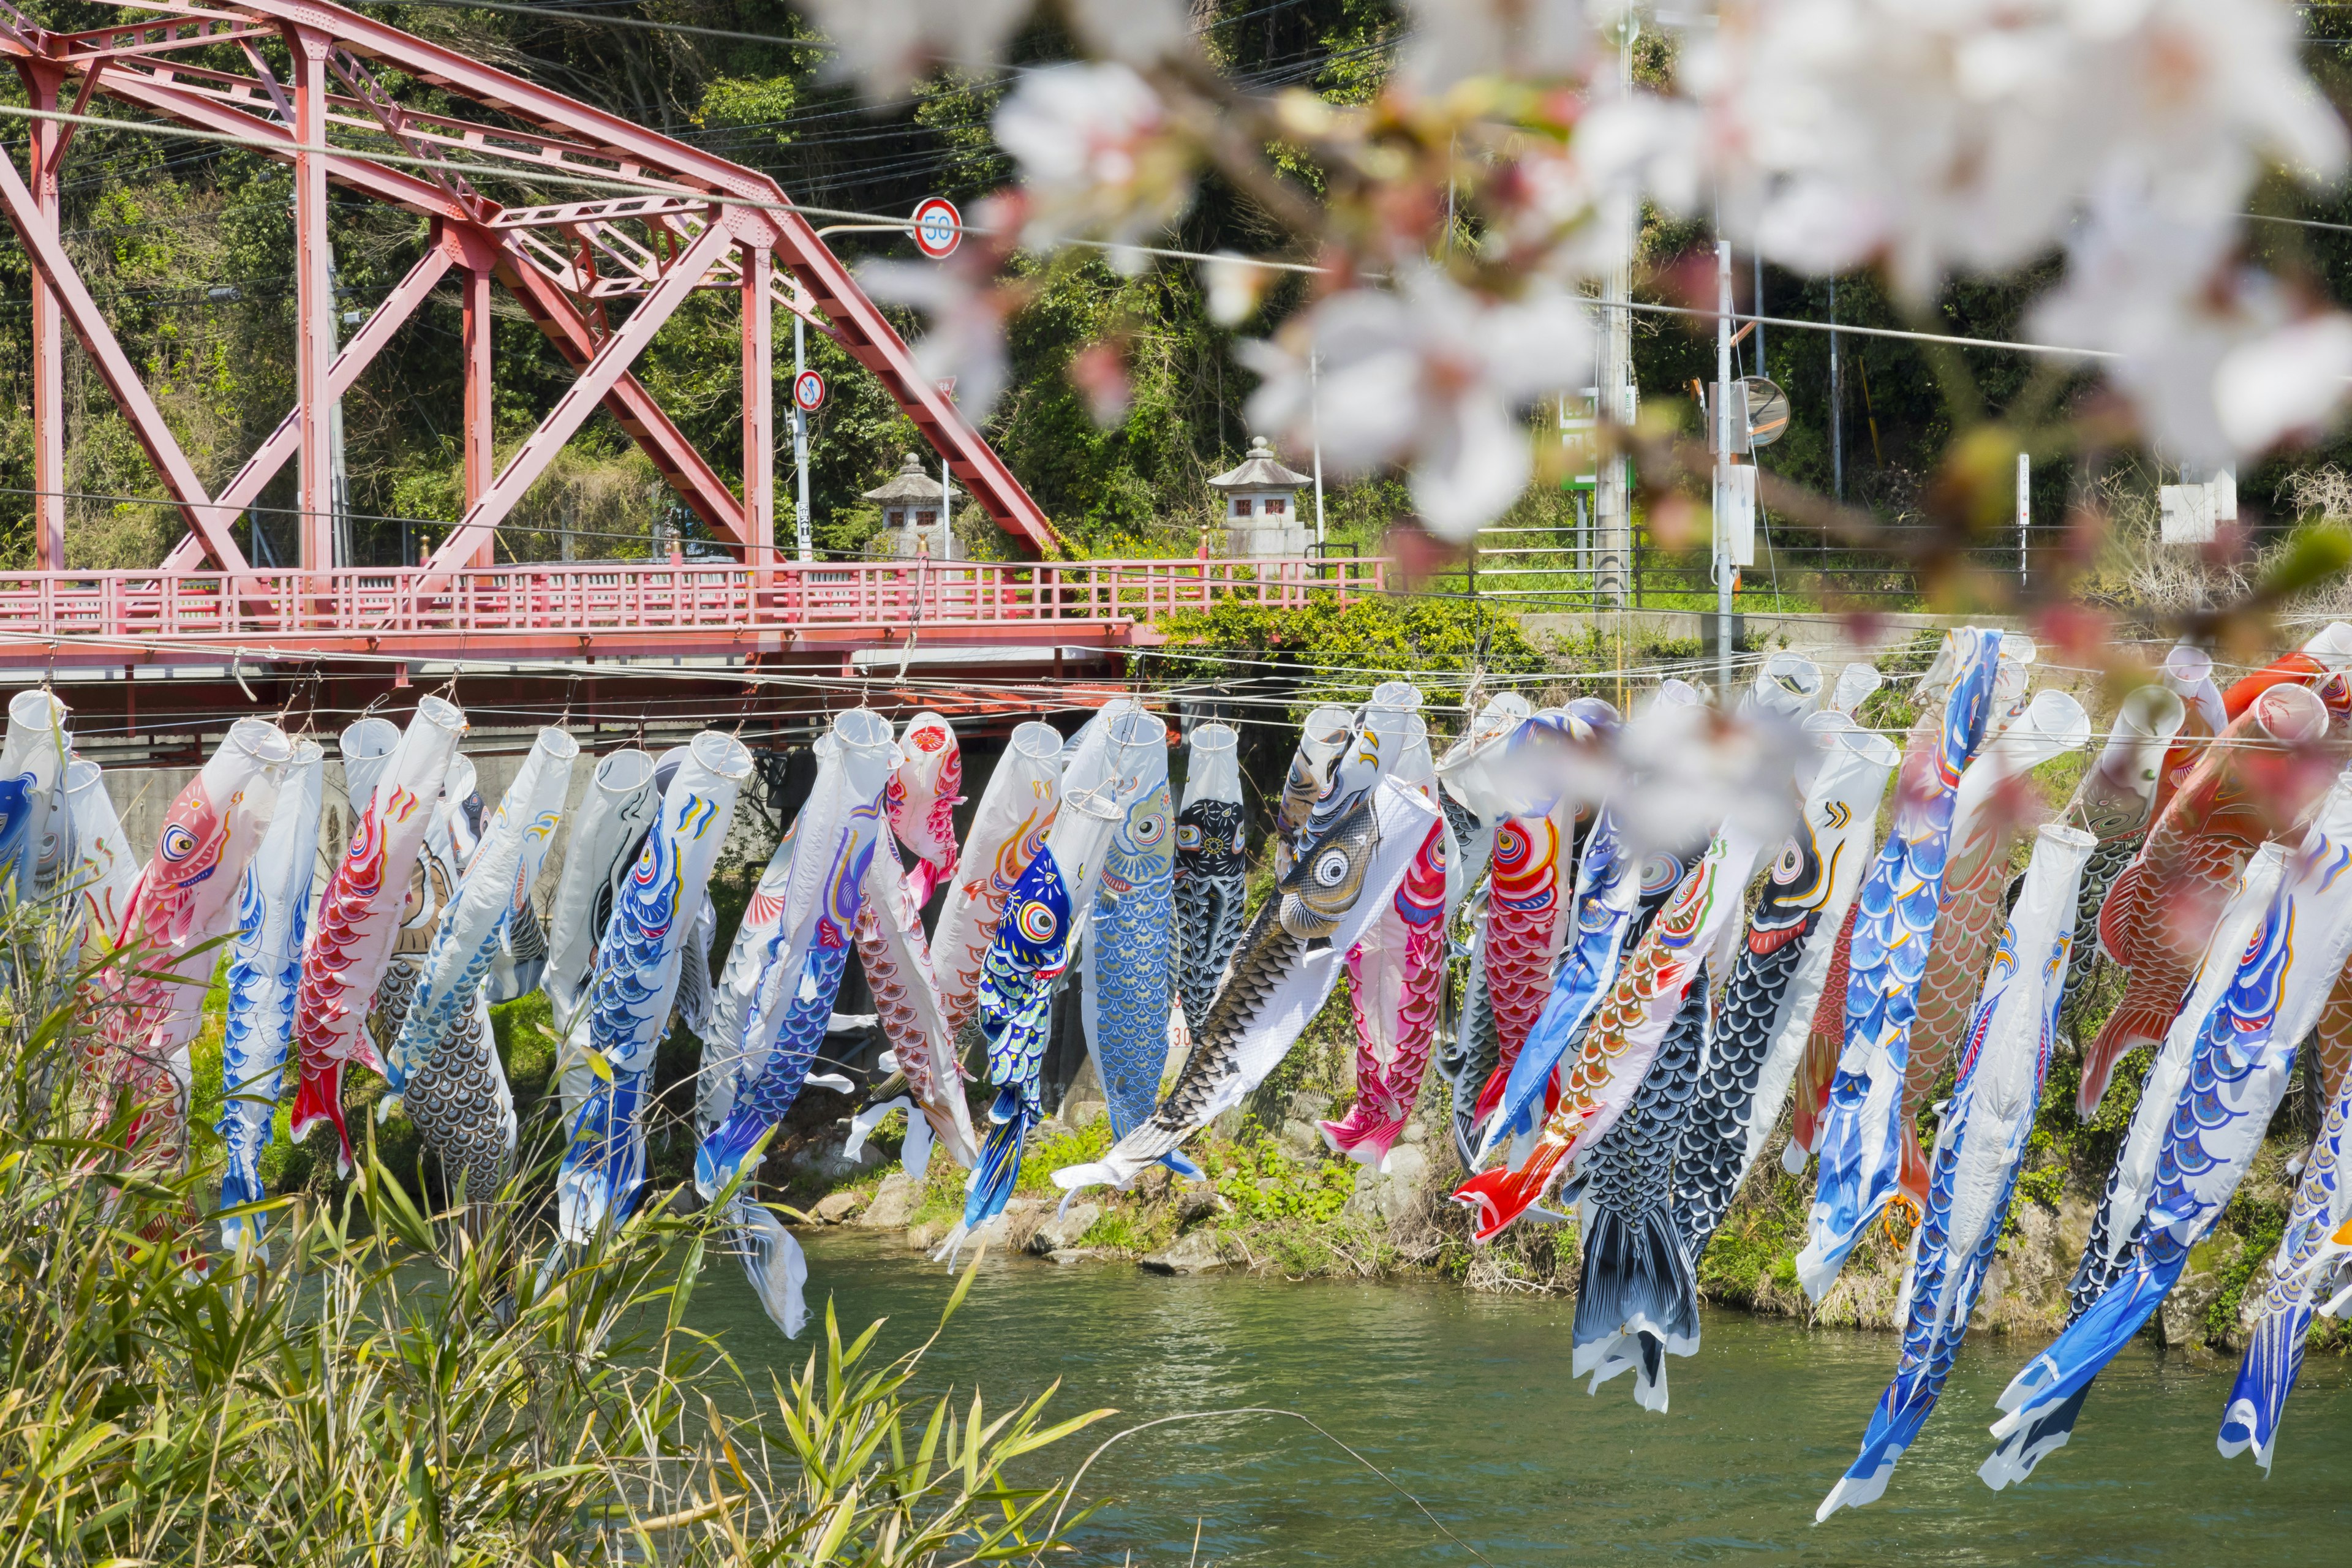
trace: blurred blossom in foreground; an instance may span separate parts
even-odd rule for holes
[[[1584,5],[1577,0],[1404,0],[1413,24],[1397,70],[1407,88],[1433,95],[1473,77],[1512,76],[1528,79],[1547,79],[1578,74],[1593,57],[1596,37]]]
[[[1724,5],[1718,28],[1687,35],[1677,81],[1705,110],[1702,155],[1720,183],[1726,227],[1784,265],[1819,274],[1883,260],[1895,287],[1917,300],[1929,297],[1949,271],[2011,268],[2055,243],[2094,188],[2118,182],[2145,186],[2157,208],[2186,223],[2233,219],[2266,160],[2308,176],[2332,174],[2345,161],[2345,129],[2305,76],[2299,60],[2300,24],[2279,0],[1756,0]]]
[[[1198,266],[1210,318],[1223,327],[1237,326],[1256,311],[1264,291],[1276,274],[1232,251],[1221,251]]]
[[[1086,49],[1097,55],[1139,66],[1148,65],[1185,52],[1192,37],[1191,6],[1183,0],[1063,0],[1062,9]]]
[[[2146,437],[2168,459],[2203,468],[2251,455],[2324,422],[2343,399],[2352,364],[2352,322],[2337,311],[2306,317],[2304,304],[2274,278],[2238,258],[2233,227],[2217,223],[2184,223],[2161,215],[2143,200],[2104,191],[2070,244],[2066,279],[2035,308],[2030,329],[2050,341],[2123,355],[2105,366],[2107,379],[2137,405]]]
[[[927,314],[930,328],[911,348],[924,376],[936,382],[952,377],[957,403],[975,424],[985,418],[1003,388],[1008,374],[1005,321],[1020,300],[1014,290],[996,284],[989,275],[992,261],[970,266],[961,252],[950,264],[878,260],[866,262],[856,269],[859,284],[877,300],[910,306]],[[977,256],[987,248],[967,245],[966,249]]]
[[[940,64],[977,72],[994,68],[1009,37],[1031,11],[1034,0],[803,0],[803,7],[821,35],[840,46],[829,73],[856,75],[869,100],[889,99],[903,93],[916,79]]]
[[[1532,474],[1529,437],[1518,410],[1543,393],[1590,382],[1592,336],[1588,308],[1565,291],[1540,288],[1516,300],[1492,300],[1465,289],[1433,268],[1407,272],[1395,292],[1357,288],[1328,297],[1274,341],[1244,342],[1236,355],[1265,380],[1247,405],[1250,428],[1279,430],[1295,448],[1307,449],[1318,437],[1326,463],[1350,473],[1389,463],[1408,464],[1414,507],[1433,533],[1451,540],[1465,540],[1516,500]],[[1309,354],[1317,359],[1318,381],[1310,386]]]
[[[1183,215],[1192,193],[1192,159],[1189,148],[1169,132],[1160,99],[1142,78],[1123,63],[1058,66],[1029,72],[994,114],[995,140],[1017,161],[1029,204],[1024,243],[1042,248],[1081,237],[1132,245],[1154,237]],[[1130,277],[1143,270],[1150,258],[1136,252],[1113,250],[1108,259]]]
[[[1793,721],[1767,710],[1735,717],[1699,703],[1659,701],[1643,710],[1620,733],[1615,752],[1626,776],[1609,797],[1630,850],[1634,855],[1687,841],[1694,830],[1728,823],[1769,842],[1786,831],[1794,819],[1796,770],[1810,743]]]

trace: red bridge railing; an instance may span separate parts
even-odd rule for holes
[[[56,643],[58,651],[167,652],[175,647],[315,653],[347,651],[432,654],[464,647],[517,657],[784,646],[786,642],[888,643],[916,630],[936,642],[1135,641],[1167,613],[1231,600],[1294,608],[1324,593],[1344,601],[1384,589],[1387,563],[1370,558],[1091,562],[1058,563],[904,561],[779,564],[761,571],[733,564],[549,563],[428,574],[423,568],[0,574],[0,639],[21,659],[27,643]]]

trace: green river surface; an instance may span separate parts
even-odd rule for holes
[[[1103,1436],[1151,1417],[1247,1405],[1301,1411],[1366,1457],[1490,1563],[1975,1563],[2352,1564],[2352,1363],[2314,1356],[2289,1405],[2273,1479],[2213,1447],[2234,1360],[2195,1363],[2136,1342],[2097,1383],[2074,1438],[2025,1485],[1997,1495],[1976,1479],[1998,1391],[2041,1343],[1990,1334],[1971,1338],[1936,1413],[1879,1503],[1813,1524],[1813,1510],[1850,1460],[1896,1354],[1895,1338],[1709,1310],[1697,1355],[1669,1362],[1670,1412],[1640,1411],[1624,1375],[1591,1394],[1569,1373],[1572,1305],[1560,1300],[1472,1294],[1442,1281],[1351,1283],[1226,1276],[1162,1279],[1118,1263],[1077,1265],[992,1257],[918,1384],[928,1392],[979,1386],[992,1412],[1062,1380],[1053,1412],[1115,1406],[1120,1413],[1048,1456],[1054,1475],[1070,1472]],[[1375,1476],[1295,1420],[1227,1416],[1155,1428],[1117,1443],[1088,1474],[1086,1495],[1111,1500],[1086,1523],[1066,1563],[1188,1563],[1223,1564],[1444,1564],[1478,1563]],[[799,1366],[830,1295],[846,1331],[887,1315],[881,1347],[896,1354],[930,1331],[953,1280],[899,1239],[804,1232],[814,1324],[793,1347],[768,1324],[731,1262],[709,1269],[695,1313],[758,1379]]]

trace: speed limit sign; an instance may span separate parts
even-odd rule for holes
[[[945,259],[959,247],[962,231],[961,215],[956,206],[945,197],[932,196],[919,203],[912,216],[914,237],[919,247],[926,257],[935,260]]]
[[[822,374],[814,370],[803,370],[793,378],[792,388],[793,402],[802,412],[813,414],[822,406],[827,395],[827,385]]]

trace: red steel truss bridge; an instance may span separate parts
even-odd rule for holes
[[[131,22],[63,32],[0,0],[0,48],[17,68],[34,110],[26,171],[0,157],[0,204],[32,264],[36,572],[0,574],[0,675],[76,681],[75,706],[153,725],[265,700],[292,679],[379,690],[449,669],[509,670],[517,689],[576,688],[583,670],[664,661],[719,689],[750,671],[823,670],[837,680],[877,658],[898,673],[947,658],[977,679],[1070,660],[1099,667],[1150,634],[1154,615],[1234,594],[1282,605],[1319,588],[1348,595],[1382,586],[1374,561],[805,563],[780,559],[775,542],[774,324],[782,310],[827,336],[877,378],[988,517],[1040,558],[1061,553],[1053,524],[772,179],[358,13],[312,0],[130,1]],[[297,402],[239,468],[214,491],[193,467],[69,257],[60,231],[60,178],[81,121],[102,98],[113,117],[202,133],[291,165],[297,267]],[[462,516],[420,565],[390,569],[334,564],[330,410],[436,289],[453,280],[463,295],[464,377]],[[496,564],[494,532],[597,407],[608,411],[730,558],[716,563]],[[155,571],[67,572],[64,370],[69,331],[128,421],[186,531]],[[638,356],[691,291],[717,289],[740,300],[742,491],[724,481],[632,371]],[[410,272],[341,343],[327,237],[329,187],[426,219],[432,239]],[[503,467],[493,460],[490,316],[495,289],[519,302],[575,376]],[[289,463],[295,470],[299,552],[290,568],[256,566],[231,529]],[[476,183],[487,170],[596,198],[549,205],[503,205]]]

